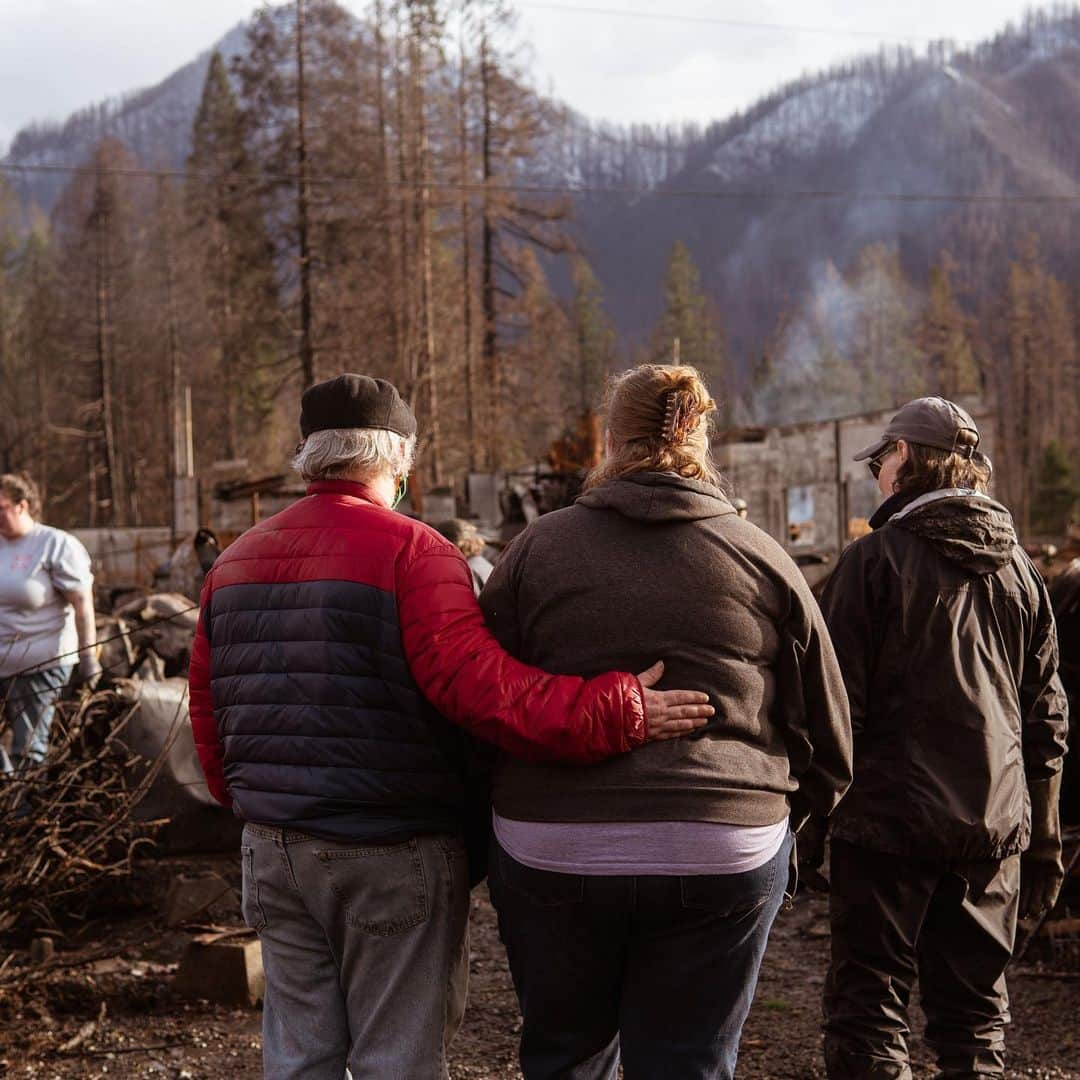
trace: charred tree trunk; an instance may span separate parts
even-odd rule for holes
[[[442,483],[441,443],[438,410],[438,374],[436,365],[431,232],[431,183],[430,150],[426,112],[425,26],[422,13],[416,12],[413,19],[412,36],[412,82],[416,147],[417,176],[419,188],[414,206],[416,234],[419,242],[420,276],[420,315],[422,320],[418,374],[427,391],[429,449],[432,479],[435,484]]]
[[[219,218],[215,223],[214,233],[221,278],[221,323],[219,327],[219,361],[224,398],[223,409],[224,430],[223,435],[225,457],[231,460],[239,455],[237,431],[236,403],[237,391],[236,379],[237,363],[235,336],[233,328],[232,275],[231,270],[232,254],[228,224]]]
[[[465,46],[463,40],[460,47],[459,119],[459,169],[461,185],[460,204],[462,243],[461,289],[467,459],[469,472],[477,469],[473,350],[473,305],[471,259],[471,194],[469,189],[470,167],[468,132],[468,76]]]
[[[419,378],[415,333],[414,291],[410,271],[410,216],[406,209],[406,200],[410,195],[410,186],[407,93],[401,50],[401,28],[399,24],[395,47],[395,90],[397,137],[398,255],[400,266],[400,309],[402,316],[400,354],[403,394],[415,409]]]
[[[43,291],[41,263],[36,257],[32,267],[30,287],[33,307],[31,331],[26,337],[26,354],[27,368],[34,372],[37,419],[35,457],[35,468],[42,505],[47,504],[49,489],[51,454],[49,395],[50,373],[49,348],[38,349],[38,332],[45,333],[39,308]]]
[[[314,384],[316,377],[312,323],[313,319],[310,240],[309,231],[310,205],[311,200],[306,120],[305,54],[304,43],[304,0],[296,0],[296,74],[297,145],[296,149],[297,171],[297,220],[299,255],[300,313],[300,365],[304,389]]]
[[[377,161],[379,180],[379,208],[385,260],[382,279],[390,355],[399,369],[402,361],[401,351],[400,304],[401,291],[398,285],[399,265],[395,256],[395,241],[392,208],[395,204],[390,189],[391,173],[385,78],[385,45],[383,37],[383,12],[381,0],[376,0],[374,14],[376,83]]]
[[[109,503],[108,523],[114,525],[119,523],[119,509],[122,504],[122,493],[116,456],[115,423],[113,393],[113,353],[115,337],[111,311],[111,278],[110,239],[111,213],[108,194],[104,188],[104,179],[99,171],[95,200],[94,217],[96,252],[96,297],[95,352],[102,456]],[[97,524],[97,506],[92,521]]]
[[[497,353],[495,251],[495,231],[492,218],[490,183],[493,177],[493,124],[490,75],[487,38],[485,33],[480,42],[480,64],[482,103],[482,168],[483,194],[481,269],[481,292],[483,323],[482,352],[482,365],[489,395],[488,465],[492,469],[499,468],[501,455],[499,424],[500,416],[501,381]]]
[[[181,360],[179,326],[175,298],[175,270],[173,254],[172,232],[168,206],[163,192],[159,202],[163,218],[162,237],[162,279],[165,298],[166,332],[165,348],[168,377],[166,397],[166,422],[164,428],[166,435],[168,469],[167,476],[171,478],[176,476],[180,456],[175,435],[180,414],[181,372]],[[230,387],[226,381],[222,386],[226,397],[230,396]]]

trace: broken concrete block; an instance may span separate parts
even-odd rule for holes
[[[239,932],[225,935],[202,935],[191,942],[181,963],[174,982],[174,988],[180,996],[203,999],[232,1006],[254,1006],[263,1000],[265,981],[260,944],[257,938],[245,936],[251,932]]]
[[[164,918],[167,926],[173,928],[191,920],[231,892],[231,887],[221,876],[213,872],[194,875],[177,874],[171,882],[164,906]]]

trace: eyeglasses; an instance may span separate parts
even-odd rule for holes
[[[882,470],[884,460],[896,449],[896,444],[890,444],[867,462],[868,468],[874,480],[877,480]]]

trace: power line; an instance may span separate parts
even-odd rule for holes
[[[899,192],[821,188],[817,189],[731,189],[727,190],[662,188],[627,185],[490,184],[447,181],[433,181],[426,184],[410,181],[388,181],[385,186],[400,190],[420,190],[424,188],[447,191],[496,194],[524,194],[575,197],[599,195],[730,201],[786,201],[791,200],[958,204],[1063,206],[1080,204],[1080,193],[990,194],[971,193]],[[291,173],[223,174],[137,168],[97,169],[91,166],[0,164],[0,171],[70,174],[81,173],[139,178],[161,178],[214,180],[237,179],[266,182],[297,183],[300,176]],[[382,188],[361,177],[343,175],[307,176],[310,185],[348,187],[375,196]]]
[[[899,35],[871,30],[813,25],[776,23],[725,18],[705,15],[637,9],[596,7],[583,5],[569,5],[550,3],[543,0],[519,0],[518,7],[574,14],[610,16],[699,25],[714,25],[733,29],[766,31],[904,42],[932,43],[941,39],[922,35]]]
[[[199,609],[199,603],[195,603],[169,614],[157,617],[147,622],[107,636],[73,650],[59,654],[45,662],[36,664],[22,670],[0,677],[0,681],[6,682],[41,670],[43,666],[57,666],[59,661],[78,656],[90,649],[139,633],[143,633]],[[7,703],[7,693],[1,702],[0,707]],[[110,666],[115,667],[126,660]],[[18,644],[13,641],[11,645]]]

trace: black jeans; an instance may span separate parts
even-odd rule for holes
[[[835,840],[830,855],[832,960],[825,995],[825,1054],[829,1080],[911,1080],[907,1043],[909,998],[917,977],[927,1021],[926,1040],[936,1052],[941,1076],[956,1080],[1004,1075],[1004,1029],[1009,1020],[1005,975],[1015,936],[1019,882],[1019,857],[946,865],[883,853]]]
[[[740,1035],[752,1001],[768,935],[786,890],[792,839],[789,834],[777,855],[761,868],[741,874],[709,876],[580,876],[535,870],[517,862],[494,842],[488,882],[523,1015],[520,1057],[525,1080],[614,1080],[621,1057],[627,1080],[673,1076],[683,1080],[730,1080],[734,1073]]]

